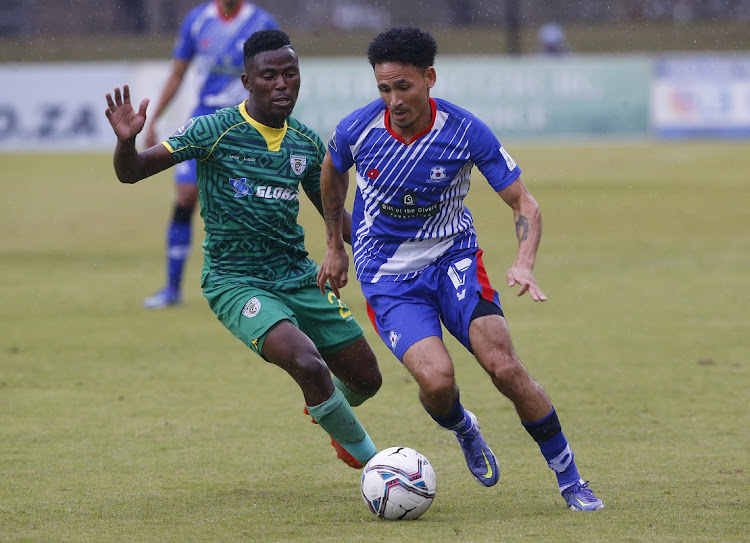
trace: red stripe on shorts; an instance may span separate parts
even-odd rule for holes
[[[368,316],[376,332],[379,334],[379,333],[376,322],[376,315],[374,309],[370,306],[369,302],[367,302],[366,307]]]
[[[481,249],[476,252],[477,268],[477,275],[478,281],[482,289],[481,296],[486,300],[493,301],[495,293],[495,290],[491,287],[485,267],[482,258],[483,250]]]

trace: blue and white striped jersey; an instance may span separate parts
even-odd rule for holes
[[[267,29],[278,29],[277,24],[269,13],[249,2],[243,2],[238,12],[228,19],[220,11],[216,1],[212,0],[193,8],[186,16],[181,25],[173,53],[174,58],[191,62],[195,66],[197,79],[200,87],[197,106],[192,116],[212,113],[218,109],[237,105],[247,98],[247,92],[242,85],[240,75],[244,71],[243,50],[244,42],[256,31]]]
[[[359,282],[400,281],[415,277],[446,251],[478,247],[471,214],[463,202],[470,185],[471,170],[475,164],[496,192],[507,187],[520,176],[520,169],[502,146],[488,126],[471,113],[442,99],[430,99],[432,110],[432,122],[428,129],[408,145],[396,134],[390,130],[389,113],[383,101],[379,99],[341,119],[328,145],[333,164],[341,173],[356,165],[357,190],[352,212],[352,232],[353,260]]]

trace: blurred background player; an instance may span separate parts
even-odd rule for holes
[[[146,147],[151,147],[158,142],[156,123],[180,89],[189,67],[193,66],[199,88],[198,102],[190,117],[213,113],[217,109],[237,105],[245,99],[247,94],[242,85],[240,75],[243,71],[243,44],[248,37],[258,30],[279,28],[270,14],[250,2],[239,0],[214,0],[199,5],[191,10],[182,21],[173,54],[173,66],[146,129]],[[144,308],[161,308],[182,303],[181,286],[185,262],[189,256],[192,236],[192,217],[198,198],[195,160],[179,163],[175,169],[176,188],[172,216],[166,231],[166,280],[163,288],[144,300]],[[171,132],[178,127],[170,127]]]
[[[563,55],[568,53],[569,49],[566,43],[564,30],[557,22],[548,22],[540,27],[537,36],[539,43],[540,53],[548,55]]]

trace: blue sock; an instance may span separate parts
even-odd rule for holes
[[[460,402],[460,398],[458,395],[450,413],[445,416],[438,416],[428,412],[433,419],[443,428],[460,433],[467,431],[471,426],[472,422],[470,418],[466,415],[465,411]]]
[[[184,265],[190,252],[192,228],[190,220],[180,220],[177,216],[170,222],[167,233],[167,286],[179,292],[183,273]]]
[[[574,461],[574,457],[567,440],[562,432],[558,417],[553,407],[551,412],[543,418],[533,423],[524,424],[525,428],[537,443],[548,465],[556,474],[560,491],[575,483],[580,482],[580,476]]]

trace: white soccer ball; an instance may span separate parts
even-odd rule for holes
[[[430,463],[425,456],[413,449],[405,447],[392,447],[380,451],[364,467],[361,482],[361,492],[364,500],[372,513],[384,520],[412,520],[421,516],[432,504],[436,490],[436,475]]]

